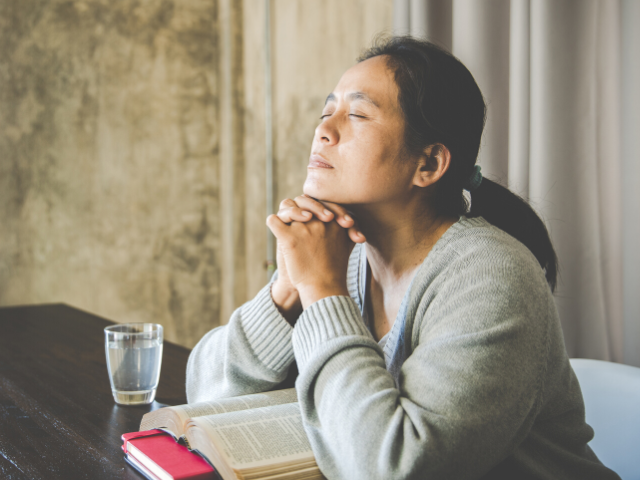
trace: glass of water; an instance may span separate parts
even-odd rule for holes
[[[163,343],[163,327],[158,324],[148,323],[115,324],[105,328],[105,346],[107,363],[113,396],[116,403],[123,405],[140,405],[152,403],[155,397],[160,375]]]

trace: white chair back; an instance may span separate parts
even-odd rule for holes
[[[570,361],[580,384],[584,399],[587,423],[594,429],[595,437],[589,444],[603,464],[615,471],[624,480],[640,480],[640,368],[604,361],[584,359],[571,359]]]

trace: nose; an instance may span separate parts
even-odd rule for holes
[[[335,118],[337,116],[333,115],[332,116],[325,118],[318,126],[315,131],[315,139],[322,144],[327,145],[334,145],[338,143],[340,137]]]

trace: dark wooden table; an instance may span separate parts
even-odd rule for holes
[[[189,350],[165,341],[160,381],[156,402],[146,407],[125,407],[116,405],[112,397],[106,365],[103,328],[113,322],[65,305],[50,305],[0,308],[0,479],[14,480],[93,479],[140,479],[137,473],[124,462],[120,434],[138,430],[142,414],[164,405],[185,404],[185,371]]]

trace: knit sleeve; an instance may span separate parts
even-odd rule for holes
[[[322,472],[329,478],[370,479],[463,479],[479,478],[511,453],[527,434],[535,417],[540,396],[540,379],[545,366],[548,323],[555,307],[543,277],[530,262],[505,261],[501,264],[464,259],[462,269],[441,282],[437,295],[429,300],[418,278],[412,287],[425,296],[415,312],[415,327],[402,335],[404,344],[415,343],[415,347],[402,366],[397,384],[386,368],[383,353],[363,325],[359,310],[349,297],[329,297],[316,302],[305,310],[296,324],[292,340],[300,374],[296,384],[306,430]]]
[[[276,277],[275,273],[272,281],[261,290],[254,299],[244,304],[233,313],[228,324],[212,330],[203,337],[190,354],[187,366],[186,387],[188,403],[272,390],[285,380],[294,358],[291,339],[293,329],[280,313],[271,298],[271,286]]]

